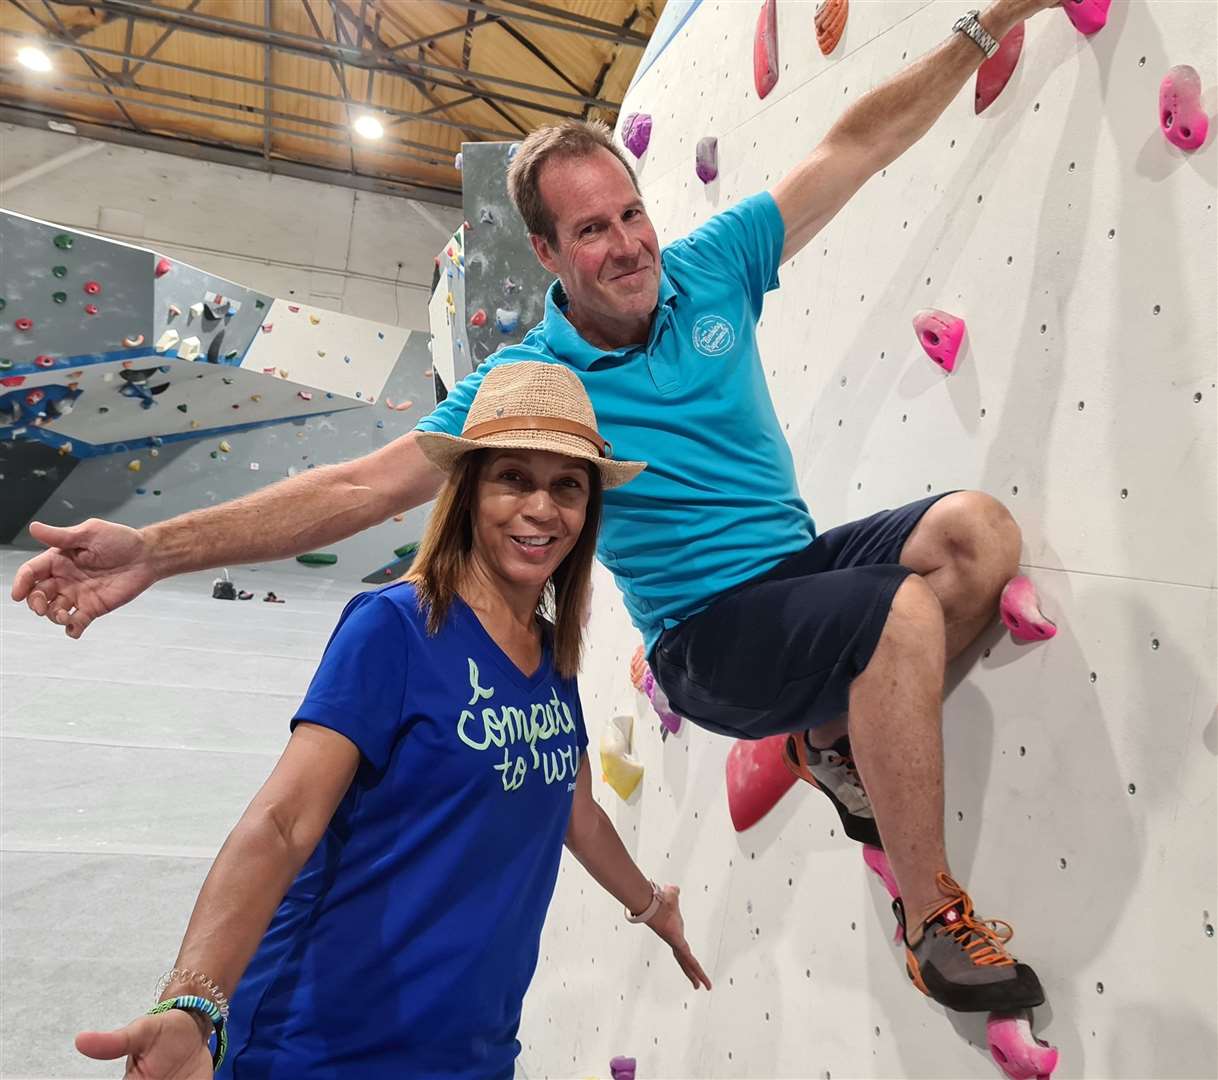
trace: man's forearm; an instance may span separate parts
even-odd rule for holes
[[[187,513],[143,529],[159,577],[234,563],[265,561],[292,556],[340,540],[384,520],[389,511],[368,487],[355,485],[348,480],[343,466],[329,466],[304,473],[227,503]]]
[[[985,59],[982,50],[962,33],[953,33],[949,40],[858,100],[836,122],[826,138],[827,142],[838,140],[857,142],[869,147],[876,171],[892,162],[926,133]],[[1001,40],[1014,27],[1045,7],[1045,0],[999,0],[981,13],[978,20],[996,40]]]
[[[599,806],[594,804],[593,824],[586,829],[583,834],[568,837],[567,847],[596,881],[628,909],[636,913],[645,910],[651,901],[652,893],[651,883],[643,874],[626,850],[609,818]]]

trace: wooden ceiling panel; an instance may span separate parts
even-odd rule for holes
[[[88,0],[6,0],[0,7],[0,94],[6,117],[40,126],[56,114],[91,122],[90,134],[148,146],[151,137],[189,141],[194,158],[214,144],[218,159],[233,164],[233,147],[244,150],[252,167],[275,170],[287,162],[334,171],[333,182],[391,190],[395,177],[403,194],[459,202],[460,179],[451,162],[463,141],[516,138],[564,116],[616,119],[616,110],[666,0]],[[16,47],[32,37],[45,46],[56,69],[36,77],[14,65]],[[374,143],[350,134],[351,120],[369,110],[385,124],[385,139]]]

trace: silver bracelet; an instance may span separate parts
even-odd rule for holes
[[[962,33],[982,50],[987,59],[992,58],[998,50],[1000,44],[985,28],[980,22],[978,18],[981,11],[974,9],[956,21],[953,27],[953,32]]]
[[[627,922],[634,924],[647,922],[657,913],[661,905],[662,899],[660,890],[654,881],[648,881],[652,889],[652,898],[650,903],[643,911],[636,915],[631,913],[630,908],[623,908]]]
[[[229,1002],[227,997],[217,984],[205,974],[189,969],[173,968],[162,975],[158,981],[153,1003],[159,1002],[170,984],[176,982],[192,984],[205,990],[219,1010],[223,1020],[227,1022],[229,1015]]]

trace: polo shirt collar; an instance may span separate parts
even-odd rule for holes
[[[632,346],[607,352],[587,342],[572,325],[566,315],[568,300],[560,280],[555,280],[547,291],[544,315],[541,326],[543,339],[550,352],[559,359],[576,368],[587,370],[598,360],[607,356],[620,356],[638,346]],[[648,351],[653,347],[662,325],[669,319],[678,293],[661,265],[657,308],[652,321],[647,347]]]

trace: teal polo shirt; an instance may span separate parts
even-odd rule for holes
[[[461,382],[417,428],[459,435],[476,391],[487,371],[497,364],[525,360],[565,363],[579,375],[594,406],[601,435],[611,443],[614,458],[646,461],[649,468],[626,485],[605,492],[598,557],[614,575],[635,626],[643,633],[649,655],[662,632],[710,605],[723,592],[759,576],[812,542],[816,528],[799,493],[792,456],[773,408],[757,346],[756,329],[766,291],[775,288],[785,233],[781,215],[770,193],[748,197],[662,250],[658,303],[646,344],[606,352],[584,341],[565,316],[566,298],[558,281],[548,290],[544,318],[519,344],[502,349]]]

